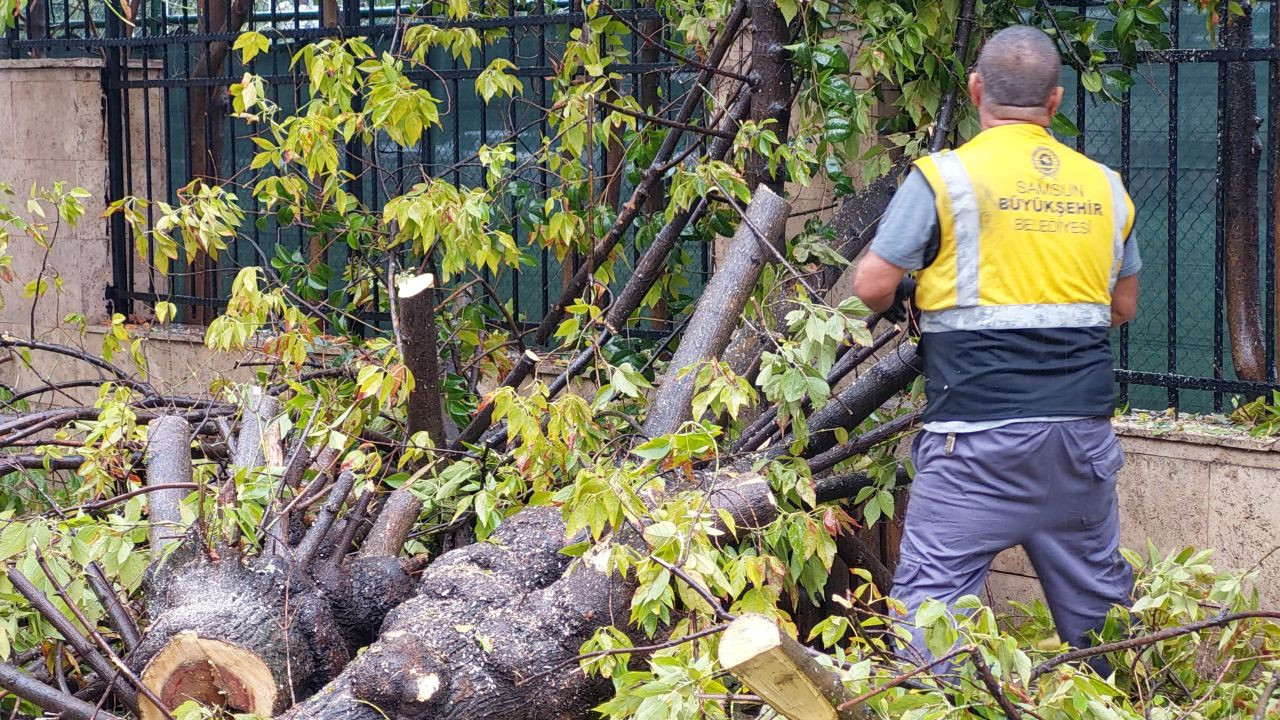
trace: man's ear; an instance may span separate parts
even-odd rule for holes
[[[1051,122],[1055,116],[1061,104],[1064,94],[1064,88],[1058,85],[1050,94],[1049,100],[1046,107],[1049,122]]]
[[[981,76],[976,73],[969,73],[968,80],[968,89],[971,101],[975,107],[981,106],[982,88]]]

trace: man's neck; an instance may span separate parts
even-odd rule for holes
[[[994,106],[979,108],[979,117],[980,129],[985,130],[999,126],[1014,124],[1030,124],[1048,127],[1051,119],[1043,107],[1030,107],[1026,108],[1010,106]]]

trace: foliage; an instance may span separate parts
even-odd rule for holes
[[[1250,428],[1250,433],[1255,436],[1268,437],[1280,432],[1280,392],[1273,391],[1270,397],[1263,395],[1240,405],[1230,415],[1231,420]]]

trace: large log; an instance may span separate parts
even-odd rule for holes
[[[508,519],[489,540],[447,553],[426,569],[417,595],[390,613],[377,641],[349,665],[338,679],[284,716],[296,720],[378,720],[382,718],[431,718],[435,720],[516,720],[540,718],[581,718],[610,691],[611,683],[562,666],[600,626],[611,623],[625,624],[631,592],[629,583],[598,570],[599,554],[574,563],[558,551],[565,543],[565,529],[557,509],[532,507]]]
[[[690,419],[698,364],[719,358],[727,346],[738,323],[743,309],[759,278],[765,263],[770,257],[769,247],[775,247],[781,238],[790,209],[789,204],[765,185],[757,188],[731,243],[726,259],[716,271],[698,302],[667,372],[651,402],[644,428],[646,435],[656,436],[675,432],[682,423]]]
[[[148,441],[145,459],[147,472],[145,483],[149,486],[189,483],[192,479],[191,442],[194,434],[191,425],[180,416],[162,416],[148,423]],[[154,556],[184,534],[181,522],[180,504],[187,494],[185,490],[161,490],[148,493],[149,521],[149,546]]]
[[[397,283],[397,297],[399,308],[396,331],[399,336],[402,357],[415,382],[407,404],[407,422],[410,433],[426,431],[434,446],[442,447],[447,444],[445,435],[444,412],[441,400],[438,343],[435,308],[434,277],[430,274],[424,274]]]

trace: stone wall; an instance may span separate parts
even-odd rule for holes
[[[1145,552],[1148,540],[1164,553],[1188,546],[1215,550],[1212,563],[1218,571],[1258,568],[1258,586],[1265,604],[1280,607],[1280,440],[1256,439],[1240,434],[1221,434],[1223,429],[1154,429],[1150,424],[1118,419],[1116,426],[1127,461],[1118,478],[1123,546]],[[1006,610],[1010,600],[1027,601],[1042,596],[1032,567],[1020,549],[997,556],[988,584],[989,601]]]

